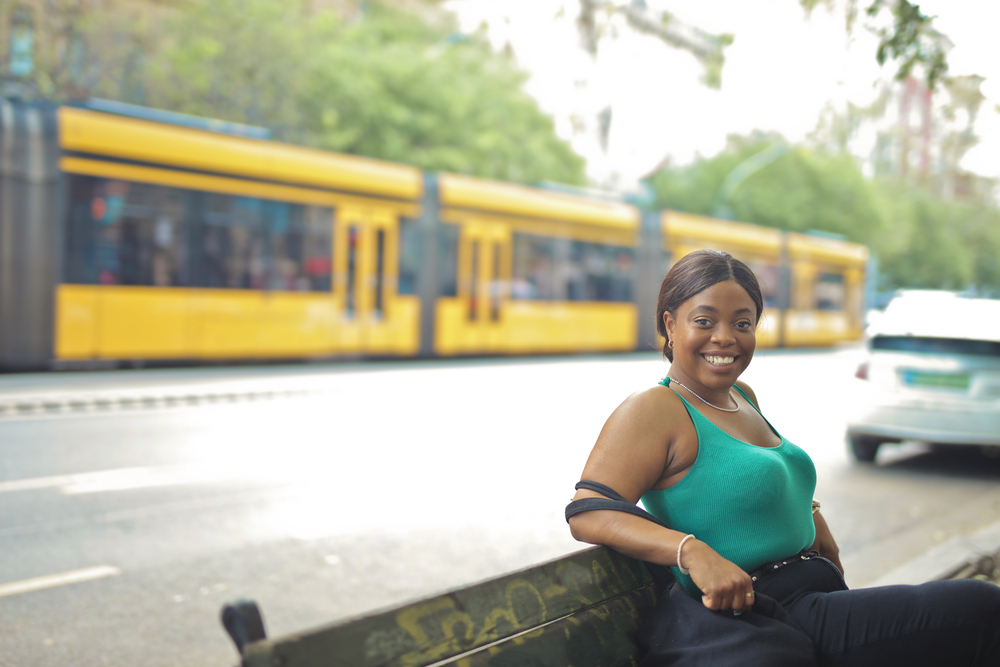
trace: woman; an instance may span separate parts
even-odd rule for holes
[[[759,285],[749,268],[723,251],[703,250],[685,256],[673,266],[661,285],[657,308],[657,330],[665,340],[664,354],[672,364],[661,384],[628,397],[608,419],[586,464],[582,479],[603,484],[633,503],[639,501],[669,529],[634,515],[615,511],[584,511],[569,518],[572,535],[580,541],[604,545],[641,560],[671,567],[685,590],[711,610],[751,611],[757,590],[778,601],[812,640],[821,665],[1000,665],[1000,588],[983,581],[954,581],[849,591],[845,585],[836,542],[813,499],[816,471],[807,453],[782,437],[762,416],[754,391],[738,379],[752,359],[763,302]],[[573,500],[601,495],[582,488]],[[796,557],[808,550],[817,551],[822,558]],[[817,391],[816,402],[821,410],[825,398]]]

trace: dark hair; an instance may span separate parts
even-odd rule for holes
[[[693,252],[685,256],[675,263],[662,281],[657,301],[656,322],[656,330],[664,339],[668,339],[663,313],[669,312],[673,315],[681,304],[706,289],[718,283],[733,280],[743,287],[756,305],[756,321],[758,325],[764,308],[761,289],[757,279],[749,267],[726,252],[706,249]],[[673,352],[668,346],[669,340],[664,341],[663,354],[673,362]]]

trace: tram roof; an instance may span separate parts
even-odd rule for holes
[[[438,179],[441,205],[484,211],[629,229],[638,229],[640,222],[640,212],[636,207],[622,202],[591,198],[568,193],[453,174],[441,174]]]
[[[65,150],[173,167],[411,200],[421,198],[423,190],[422,172],[415,167],[356,156],[340,154],[274,142],[225,134],[86,109],[64,106],[58,110],[60,146]]]

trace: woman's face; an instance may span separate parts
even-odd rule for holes
[[[673,361],[670,373],[686,385],[686,380],[716,391],[728,390],[749,364],[755,349],[756,305],[744,288],[732,279],[709,287],[681,304],[673,315],[667,311],[663,316],[669,338],[673,341]]]

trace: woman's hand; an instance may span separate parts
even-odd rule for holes
[[[825,520],[820,512],[816,511],[813,515],[816,531],[816,537],[814,542],[810,549],[818,552],[823,557],[831,561],[840,571],[843,576],[844,569],[839,558],[839,549]]]
[[[694,539],[685,543],[682,549],[682,562],[688,569],[693,581],[703,593],[702,603],[708,608],[714,610],[726,610],[731,609],[736,612],[748,610],[754,603],[753,587],[749,575],[732,562],[725,559],[703,542]]]

